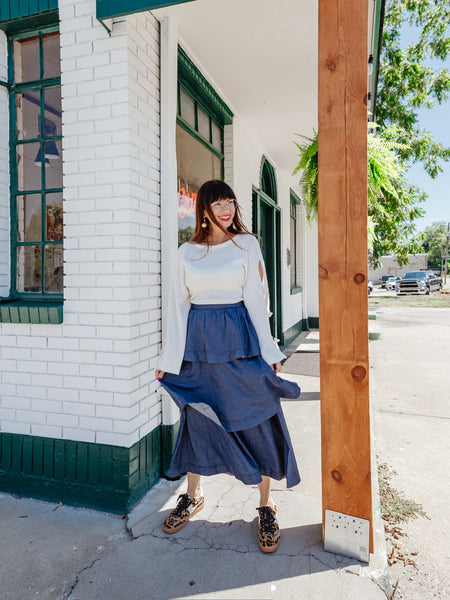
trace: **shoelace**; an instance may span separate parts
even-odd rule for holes
[[[273,513],[270,507],[262,507],[258,508],[259,513],[260,517],[260,527],[264,533],[274,533],[276,529],[275,522],[275,518]]]
[[[194,503],[194,502],[186,492],[185,494],[179,495],[177,499],[177,503],[176,507],[173,512],[174,515],[181,516],[184,511],[187,510],[190,505]]]

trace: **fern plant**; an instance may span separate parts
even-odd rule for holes
[[[405,169],[397,153],[405,147],[393,140],[394,135],[392,131],[388,131],[386,136],[379,137],[372,133],[368,133],[368,243],[373,263],[377,265],[382,254],[396,254],[399,264],[406,263],[408,253],[421,252],[420,239],[415,235],[415,220],[424,213],[419,205],[425,198],[423,191],[409,183],[405,176]],[[300,174],[299,183],[306,213],[308,220],[317,219],[318,211],[318,136],[316,130],[313,137],[300,136],[304,141],[300,143],[294,142],[299,151],[299,161],[292,174]],[[368,123],[372,130],[376,126],[372,123]]]

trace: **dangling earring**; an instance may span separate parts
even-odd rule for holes
[[[208,223],[206,217],[203,217],[202,223],[201,226],[202,228],[206,228],[208,227]]]

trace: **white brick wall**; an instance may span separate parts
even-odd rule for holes
[[[9,113],[8,93],[4,86],[0,86],[0,297],[9,295],[10,275],[10,233],[9,224],[10,220],[9,201]],[[7,47],[6,36],[4,32],[0,30],[0,81],[7,82]]]
[[[60,0],[61,63],[62,71],[65,238],[65,292],[64,323],[60,326],[4,324],[0,328],[2,372],[0,382],[0,428],[4,431],[130,446],[160,423],[160,406],[156,398],[153,371],[160,340],[159,139],[159,24],[150,13],[140,13],[114,22],[111,38],[96,19],[94,0]],[[1,172],[2,186],[8,178]],[[0,56],[0,75],[4,65]]]

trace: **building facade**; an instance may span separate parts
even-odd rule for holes
[[[234,188],[248,228],[261,236],[270,285],[273,334],[283,348],[304,329],[318,326],[317,261],[317,228],[307,222],[293,170],[296,164],[295,134],[311,135],[316,126],[317,100],[317,3],[286,1],[281,12],[269,1],[263,12],[260,2],[197,0],[170,6],[171,2],[106,2],[102,0],[38,0],[32,4],[14,0],[0,3],[0,490],[124,513],[162,476],[170,458],[177,429],[177,412],[154,378],[155,363],[161,347],[170,272],[179,242],[187,241],[192,230],[196,193],[203,180],[222,177]]]

